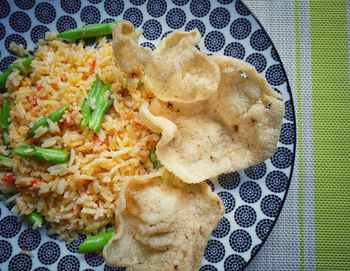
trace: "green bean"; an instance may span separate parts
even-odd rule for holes
[[[91,89],[88,94],[88,97],[86,97],[82,105],[81,110],[82,118],[83,116],[81,123],[82,128],[83,128],[87,127],[91,119],[92,110],[91,107],[91,102],[92,98],[95,98],[96,100],[96,94],[97,94],[99,89],[101,88],[103,83],[102,82],[100,79],[96,79],[93,84]]]
[[[9,128],[10,120],[9,122],[10,114],[10,103],[8,99],[6,97],[3,102],[3,104],[0,111],[1,111],[0,126],[1,126],[2,134],[3,144],[7,146],[9,143],[8,136],[9,132]]]
[[[60,39],[61,38],[73,41],[75,40],[92,37],[98,37],[105,36],[111,34],[112,34],[112,30],[115,23],[116,22],[110,22],[112,23],[97,24],[93,24],[85,25],[79,28],[71,29],[62,32],[57,35]]]
[[[0,155],[0,164],[4,165],[4,166],[8,167],[10,166],[5,164],[7,163],[11,163],[12,161],[12,159],[6,156],[2,155]]]
[[[108,91],[110,91],[111,86],[109,85],[103,85],[103,87],[99,93],[98,92],[96,103],[96,109],[92,112],[91,119],[89,123],[89,128],[97,132],[101,129],[103,118],[106,113],[112,104],[114,102],[109,98],[105,97]]]
[[[23,157],[32,158],[53,164],[60,164],[65,163],[69,160],[70,156],[70,154],[68,151],[61,149],[42,148],[34,145],[19,145],[21,146],[17,146],[13,149],[16,154]]]
[[[27,135],[25,139],[26,140],[30,139],[31,138],[35,135],[35,131],[40,127],[48,127],[48,120],[51,120],[52,122],[56,122],[62,117],[64,113],[67,109],[67,106],[64,106],[59,109],[53,112],[47,116],[41,119],[35,123]]]
[[[0,76],[0,87],[5,87],[8,76],[15,70],[18,69],[22,70],[22,67],[26,67],[29,66],[35,57],[33,56],[27,56],[27,57],[22,59],[18,62],[16,62],[8,67]]]
[[[87,237],[83,243],[79,246],[79,248],[78,252],[81,253],[86,253],[98,251],[102,250],[115,233],[115,229],[113,229],[107,231],[103,233],[92,236]]]
[[[27,219],[30,224],[34,225],[35,223],[39,225],[40,226],[42,225],[44,221],[42,216],[41,214],[36,212],[33,212],[27,216]]]
[[[149,157],[153,165],[153,168],[158,170],[160,168],[163,166],[160,162],[157,157],[156,152],[155,150],[150,150],[149,153]]]

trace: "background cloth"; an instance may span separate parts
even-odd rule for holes
[[[297,118],[297,153],[291,186],[284,207],[273,231],[260,251],[246,269],[247,271],[260,270],[350,270],[350,109],[349,53],[350,49],[350,1],[342,0],[286,0],[282,1],[264,0],[243,0],[262,23],[277,49],[286,70],[292,90]]]

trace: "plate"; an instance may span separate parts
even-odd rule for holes
[[[189,30],[197,28],[203,37],[198,49],[209,54],[221,54],[245,60],[255,66],[258,72],[262,74],[278,93],[282,93],[286,110],[277,149],[272,158],[243,171],[222,175],[207,182],[223,201],[225,208],[225,215],[212,234],[205,251],[200,271],[231,270],[242,270],[256,254],[270,233],[281,211],[290,183],[294,164],[296,132],[295,117],[291,93],[286,74],[277,52],[264,28],[245,5],[239,0],[220,0],[216,1],[202,0],[132,0],[128,1],[114,0],[69,0],[53,1],[17,0],[12,1],[0,0],[0,70],[4,70],[16,59],[8,50],[10,42],[23,44],[25,48],[32,48],[39,39],[43,38],[46,31],[59,32],[79,26],[83,23],[89,24],[119,20],[123,18],[133,22],[136,27],[143,28],[142,45],[154,49],[161,39],[174,30]],[[48,236],[44,229],[37,231],[32,230],[24,223],[20,223],[15,215],[10,213],[11,208],[0,202],[0,270],[42,270],[92,270],[117,271],[125,269],[107,266],[100,255],[93,253],[82,255],[76,254],[79,244],[83,241],[84,236],[69,244]],[[23,246],[33,253],[34,257],[19,253]]]

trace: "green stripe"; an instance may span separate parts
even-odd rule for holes
[[[320,1],[310,0],[311,28],[312,70],[312,84],[314,127],[315,200],[316,246],[316,270],[349,270],[350,264],[350,141],[350,89],[348,59],[347,26],[347,6],[345,0],[324,0]]]
[[[300,247],[300,270],[304,270],[305,261],[304,256],[304,217],[303,194],[303,179],[304,175],[303,166],[303,156],[302,133],[302,128],[301,95],[301,75],[300,52],[300,29],[299,6],[299,0],[296,0],[295,5],[295,21],[296,43],[296,57],[297,79],[297,142],[299,162],[298,163],[298,176],[299,180],[298,184],[299,194],[299,219]]]

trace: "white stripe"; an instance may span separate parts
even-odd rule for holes
[[[245,271],[277,270],[282,271],[289,271],[300,270],[299,214],[298,167],[298,156],[296,156],[293,177],[286,201],[283,207],[282,212],[271,234],[264,245]],[[271,37],[281,57],[289,79],[294,98],[296,98],[296,77],[297,71],[296,67],[295,28],[295,5],[294,1],[284,0],[286,1],[272,1],[246,0],[244,1],[257,17],[265,28],[267,32]]]
[[[302,134],[303,156],[303,165],[304,175],[303,179],[304,211],[304,250],[305,270],[316,271],[315,246],[315,223],[314,200],[314,155],[313,132],[312,94],[312,81],[311,58],[310,20],[310,10],[309,1],[300,1],[299,13],[300,23],[300,46],[301,92]]]

